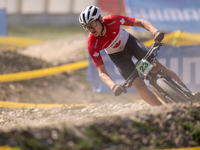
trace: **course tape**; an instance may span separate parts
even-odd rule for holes
[[[51,75],[65,72],[79,69],[87,67],[88,63],[86,59],[85,61],[78,62],[70,64],[60,66],[56,67],[42,69],[30,71],[24,72],[14,73],[10,74],[6,74],[0,75],[0,83],[5,82],[18,81],[22,80],[26,80],[36,78],[47,76]]]
[[[22,150],[16,147],[3,146],[0,146],[0,150]]]
[[[31,39],[25,38],[15,37],[9,36],[0,36],[0,44],[3,44],[13,46],[20,47],[29,46],[33,44],[36,44],[41,43],[46,41],[44,40]]]
[[[52,108],[67,107],[76,107],[87,106],[92,105],[96,105],[99,103],[95,103],[79,104],[49,104],[33,103],[24,103],[14,102],[4,101],[0,101],[0,108],[31,108],[29,107],[36,108]],[[144,100],[140,99],[136,100],[134,101],[136,102],[144,102]]]
[[[16,147],[3,146],[0,146],[0,150],[22,150],[20,148]]]
[[[192,147],[190,148],[183,148],[169,149],[154,149],[157,150],[200,150],[200,147]],[[14,147],[4,146],[0,146],[0,150],[22,150],[20,148]],[[152,148],[151,150],[153,150]]]
[[[77,107],[86,106],[93,105],[97,105],[97,103],[80,104],[46,104],[30,103],[22,103],[14,102],[0,101],[0,107],[3,108],[53,108],[68,107]]]
[[[178,148],[174,149],[176,148],[172,149],[161,149],[164,150],[200,150],[200,147],[192,147],[190,148]],[[157,150],[159,150],[158,148]]]

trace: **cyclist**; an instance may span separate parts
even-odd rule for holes
[[[118,69],[123,78],[127,79],[132,72],[133,72],[135,68],[135,64],[132,60],[132,55],[139,60],[142,59],[149,49],[136,38],[124,29],[121,25],[128,26],[132,26],[141,27],[152,33],[155,41],[161,42],[164,37],[164,33],[161,32],[154,27],[150,22],[146,20],[129,17],[118,15],[109,15],[102,18],[101,11],[98,7],[94,6],[88,6],[81,12],[79,17],[79,21],[85,30],[90,32],[88,39],[88,49],[91,56],[98,71],[99,75],[103,82],[108,85],[116,97],[122,93],[123,89],[120,85],[116,85],[106,70],[104,63],[100,54],[100,50],[104,49]],[[132,85],[138,92],[144,101],[153,106],[160,105],[162,104],[157,98],[147,87],[145,83],[139,75],[140,74],[136,73]],[[154,71],[161,69],[167,74],[174,78],[178,83],[183,84],[177,75],[170,69],[159,63],[159,61],[154,59],[154,54],[149,60],[154,66]]]

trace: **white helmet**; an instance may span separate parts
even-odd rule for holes
[[[81,13],[79,17],[79,21],[82,26],[84,26],[98,19],[101,14],[101,10],[97,7],[93,6],[89,6],[85,8]]]

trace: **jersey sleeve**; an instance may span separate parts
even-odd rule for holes
[[[94,52],[96,53],[92,53],[91,49],[90,51],[89,49],[89,53],[92,58],[94,63],[96,67],[97,68],[102,65],[104,65],[102,58],[100,54],[101,53]]]
[[[95,43],[93,41],[92,43],[89,39],[88,44],[88,49],[90,56],[91,56],[96,67],[97,68],[102,65],[104,65],[100,52],[100,51],[95,49],[93,44]]]
[[[105,21],[106,19],[109,20],[115,20],[116,22],[116,24],[121,25],[130,26],[134,26],[134,24],[135,18],[125,16],[117,15],[108,15],[110,16],[106,16]]]

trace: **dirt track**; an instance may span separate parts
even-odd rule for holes
[[[98,105],[79,107],[47,109],[27,108],[29,109],[1,109],[0,114],[0,145],[4,145],[17,146],[21,148],[43,150],[48,149],[57,150],[72,149],[76,150],[81,149],[91,149],[103,150],[118,149],[122,150],[131,149],[150,148],[185,147],[199,146],[200,142],[199,138],[200,134],[200,107],[198,103],[194,104],[180,104],[168,105],[157,107],[152,107],[145,103],[137,103],[133,100],[140,99],[140,95],[129,93],[116,98],[113,94],[93,93],[91,85],[87,82],[86,75],[86,69],[76,71],[27,81],[21,81],[17,82],[0,84],[0,99],[6,101],[37,103],[58,103],[62,104],[91,103],[98,103]],[[88,52],[80,48],[76,53],[81,55],[84,51],[84,57],[76,57],[75,50],[69,59],[61,59],[62,61],[58,62],[59,59],[46,62],[45,58],[39,59],[39,53],[37,59],[21,55],[23,50],[19,50],[21,54],[6,51],[0,52],[1,74],[6,73],[25,71],[49,67],[59,64],[73,62],[73,57],[83,60]],[[36,57],[36,53],[41,46],[43,49],[46,44],[47,49],[53,46],[54,40],[48,44],[46,43],[36,46],[34,57]],[[25,48],[23,52],[28,51],[35,46],[30,48]],[[59,51],[59,45],[56,50]]]
[[[2,111],[0,117],[1,126],[0,137],[0,145],[4,145],[17,146],[24,149],[33,149],[42,150],[47,149],[66,150],[70,149],[75,150],[127,150],[168,148],[193,147],[200,145],[199,137],[200,129],[200,113],[199,115],[200,108],[200,104],[185,104],[167,105],[159,107],[151,107],[144,103],[117,103],[107,103],[94,106],[89,106],[77,108],[37,109],[31,109],[33,108],[8,111]]]

